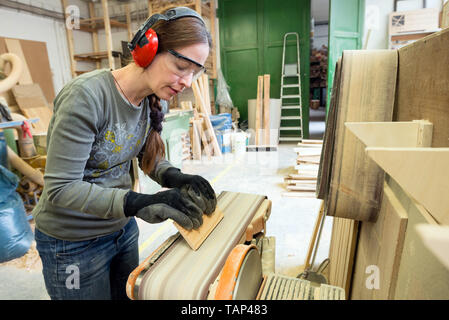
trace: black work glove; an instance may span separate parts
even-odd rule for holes
[[[163,185],[164,187],[175,188],[185,188],[190,185],[194,193],[190,192],[190,196],[195,203],[203,201],[205,206],[199,206],[204,208],[204,213],[208,214],[208,215],[214,212],[216,207],[217,201],[215,193],[213,189],[207,180],[202,177],[198,175],[194,175],[184,174],[178,169],[174,167],[170,167],[162,174]]]
[[[203,212],[188,196],[186,193],[182,193],[181,190],[176,188],[156,193],[151,195],[138,193],[130,191],[125,195],[124,210],[125,216],[136,216],[149,223],[159,223],[169,218],[173,220],[186,229],[191,230],[192,228],[197,229],[203,222],[202,216]]]

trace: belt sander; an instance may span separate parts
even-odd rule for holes
[[[291,278],[274,274],[274,237],[265,237],[266,222],[271,212],[271,201],[262,195],[249,194],[223,191],[218,197],[217,207],[223,212],[223,218],[204,241],[197,250],[193,250],[179,232],[169,238],[137,267],[129,276],[126,288],[129,299],[148,300],[260,299],[344,299],[344,289],[325,285],[314,287],[310,281],[295,278]]]

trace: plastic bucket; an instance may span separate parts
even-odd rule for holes
[[[246,151],[247,140],[248,136],[247,133],[243,132],[234,132],[232,135],[232,140],[231,138],[232,144],[232,153],[237,154],[244,154]]]

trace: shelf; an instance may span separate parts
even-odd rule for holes
[[[74,55],[74,59],[78,61],[84,61],[97,62],[108,58],[108,51],[103,51],[101,52],[96,52],[80,54],[76,54]],[[115,57],[121,57],[122,53],[117,51],[112,51],[112,56]]]
[[[95,32],[99,30],[100,29],[105,29],[104,18],[102,17],[94,17],[96,18],[82,19],[80,21],[80,30],[88,32]],[[110,19],[110,26],[113,27],[128,29],[128,26],[126,23],[122,23],[118,21]]]

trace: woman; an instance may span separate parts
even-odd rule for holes
[[[209,183],[200,176],[183,174],[164,159],[165,155],[164,145],[160,136],[163,118],[160,99],[168,100],[187,87],[191,86],[192,78],[204,71],[203,65],[208,55],[211,41],[202,19],[192,10],[185,8],[177,8],[169,12],[170,19],[159,19],[152,27],[158,38],[157,54],[144,67],[135,62],[112,72],[106,69],[93,71],[74,79],[63,88],[54,101],[54,115],[49,126],[47,138],[47,162],[43,194],[33,213],[36,223],[35,237],[39,253],[43,263],[43,272],[47,291],[52,299],[127,299],[125,287],[128,276],[138,265],[138,230],[134,215],[150,223],[157,223],[171,218],[187,229],[197,228],[201,225],[203,212],[209,214],[215,210],[216,202],[215,194]],[[152,195],[141,194],[131,191],[130,160],[137,156],[143,171],[162,186],[172,188]]]

